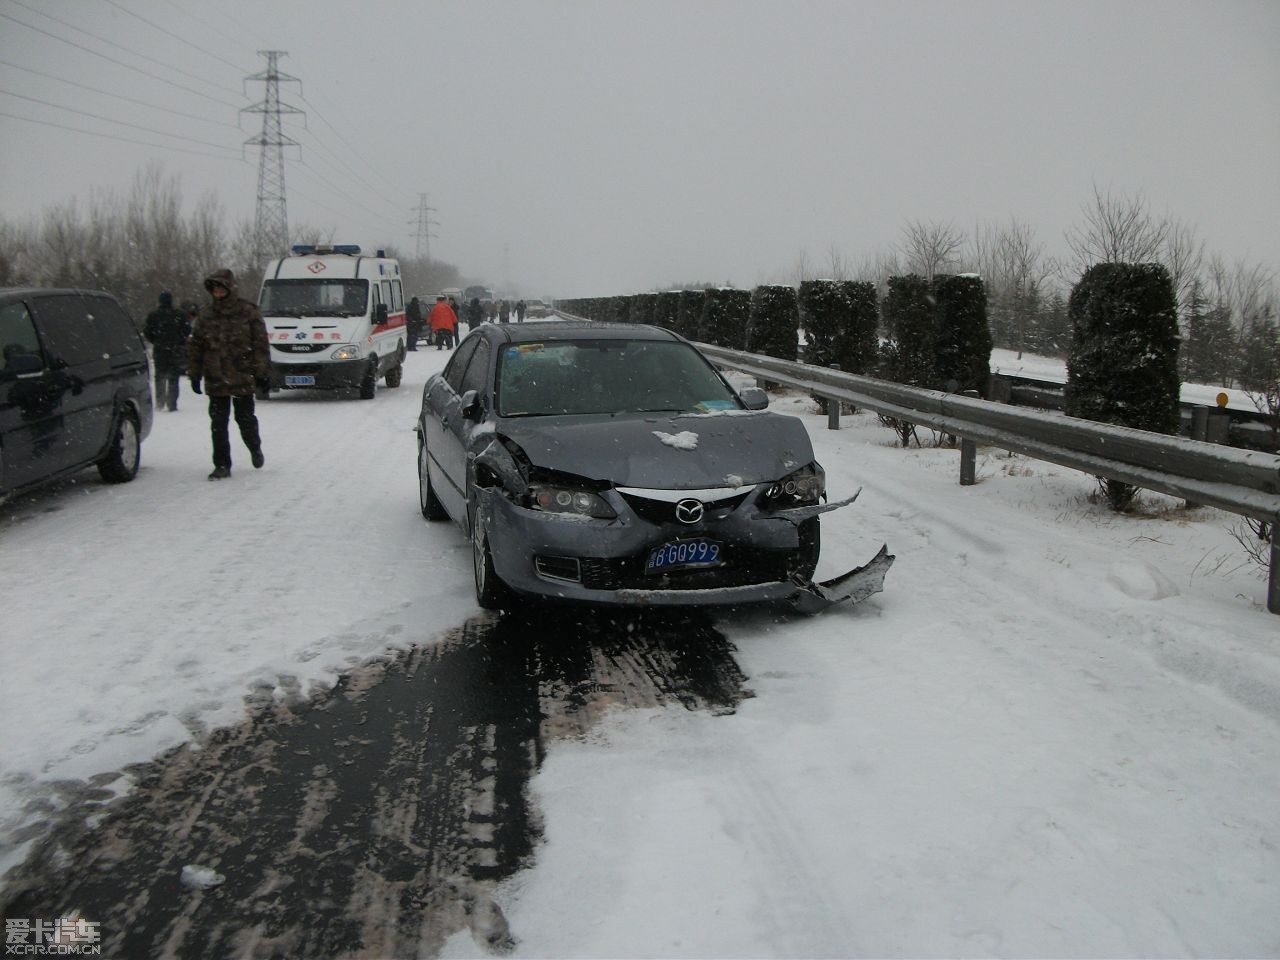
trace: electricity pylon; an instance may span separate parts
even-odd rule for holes
[[[267,70],[246,78],[246,81],[265,81],[265,96],[263,101],[240,111],[263,114],[261,135],[246,140],[244,145],[257,145],[260,149],[254,231],[254,256],[256,264],[263,264],[268,257],[283,256],[288,250],[289,240],[284,168],[284,146],[300,147],[298,142],[282,133],[282,114],[304,114],[302,110],[280,102],[279,87],[280,82],[297,82],[301,94],[301,80],[279,72],[277,62],[279,57],[286,55],[284,51],[257,51],[267,58]]]

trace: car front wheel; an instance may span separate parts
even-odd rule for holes
[[[513,597],[511,591],[496,573],[482,519],[478,515],[473,522],[472,540],[473,548],[473,567],[477,602],[483,610],[496,610],[510,608]]]
[[[113,432],[111,443],[106,453],[97,463],[98,470],[103,479],[109,483],[121,483],[131,481],[138,472],[140,461],[140,438],[136,416],[131,412],[123,412],[118,416]]]

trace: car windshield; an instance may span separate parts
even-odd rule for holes
[[[609,339],[509,344],[502,349],[497,370],[496,401],[499,416],[509,417],[636,412],[707,412],[740,408],[737,399],[720,378],[693,348],[683,342]]]
[[[264,284],[260,307],[264,314],[279,316],[358,316],[367,313],[368,281],[348,279],[271,279]]]

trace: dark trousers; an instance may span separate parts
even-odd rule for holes
[[[454,334],[453,329],[445,328],[437,331],[437,350],[441,349],[442,347],[446,347],[451,350],[454,345]]]
[[[209,411],[213,449],[213,465],[218,466],[232,467],[229,435],[229,420],[234,405],[235,420],[245,445],[251,452],[260,449],[260,439],[258,421],[255,414],[255,397],[251,394],[244,396],[209,396]]]
[[[179,384],[181,377],[179,373],[170,373],[157,371],[155,377],[155,394],[154,403],[157,408],[166,407],[171,411],[176,410],[179,391]]]

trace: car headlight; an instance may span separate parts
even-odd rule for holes
[[[349,360],[358,359],[360,355],[360,349],[359,345],[353,344],[346,344],[333,351],[330,356],[332,360]]]
[[[777,509],[818,504],[819,500],[825,498],[825,471],[815,462],[792,473],[770,485],[765,491],[761,503],[767,509]]]
[[[528,506],[532,509],[548,512],[570,514],[606,519],[616,518],[616,512],[597,494],[586,489],[554,484],[535,483],[530,485],[528,493]]]

